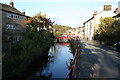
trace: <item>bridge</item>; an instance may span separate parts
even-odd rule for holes
[[[70,40],[70,39],[67,35],[63,35],[59,37],[57,37],[57,42],[69,42]]]

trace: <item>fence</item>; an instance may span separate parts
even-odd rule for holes
[[[78,46],[75,52],[75,54],[73,60],[74,62],[72,70],[71,68],[70,70],[65,78],[65,80],[69,79],[72,78],[74,78],[75,70],[79,69],[78,68],[78,60],[80,56],[80,54],[81,48],[79,44],[76,46]],[[70,75],[71,73],[72,71],[72,75]],[[70,77],[70,76],[71,76],[72,77]],[[72,80],[73,79],[71,79],[71,80]]]

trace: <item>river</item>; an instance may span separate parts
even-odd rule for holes
[[[40,78],[65,78],[67,74],[69,71],[66,64],[66,61],[69,65],[70,59],[73,59],[73,54],[71,52],[70,47],[70,43],[56,43],[56,45],[55,43],[53,47],[52,45],[48,53],[49,58],[48,56],[46,64],[42,64],[43,68],[37,69],[37,71],[31,76],[33,77],[29,77],[25,80],[32,80],[36,79],[41,80]],[[34,65],[38,65],[40,63],[35,62],[37,63],[34,63]]]

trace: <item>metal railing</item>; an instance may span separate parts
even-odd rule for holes
[[[75,77],[73,77],[75,73],[75,70],[78,68],[75,68],[79,65],[77,65],[78,63],[78,59],[80,55],[80,46],[79,44],[75,52],[75,54],[73,59],[74,65],[73,63],[73,68],[71,69],[70,70],[65,78],[65,80],[70,79],[68,78],[69,76],[71,71],[73,70],[72,75],[73,79]]]

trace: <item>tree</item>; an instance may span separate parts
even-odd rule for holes
[[[118,37],[116,36],[120,36],[118,33],[119,31],[120,33],[120,27],[119,26],[120,24],[117,22],[119,21],[111,17],[104,17],[106,18],[102,18],[100,19],[101,25],[100,23],[99,28],[96,34],[94,34],[96,39],[101,42],[105,42],[103,43],[111,45],[113,44],[118,41],[119,41]]]
[[[115,27],[112,27],[113,24],[116,20],[114,18],[110,17],[105,17],[107,18],[101,18],[100,20],[101,24],[99,26],[98,32],[99,34],[103,33],[107,33],[112,31],[114,28]]]
[[[38,13],[38,14],[33,17],[29,18],[26,22],[28,26],[29,24],[29,28],[31,28],[28,30],[39,31],[41,29],[49,29],[49,26],[51,26],[51,28],[54,22],[53,23],[51,19],[46,17],[46,14],[41,15],[41,12]]]
[[[55,35],[53,36],[58,37],[61,35],[69,29],[71,29],[71,27],[63,25],[61,25],[55,24],[57,25],[53,25],[53,29],[55,29]]]

